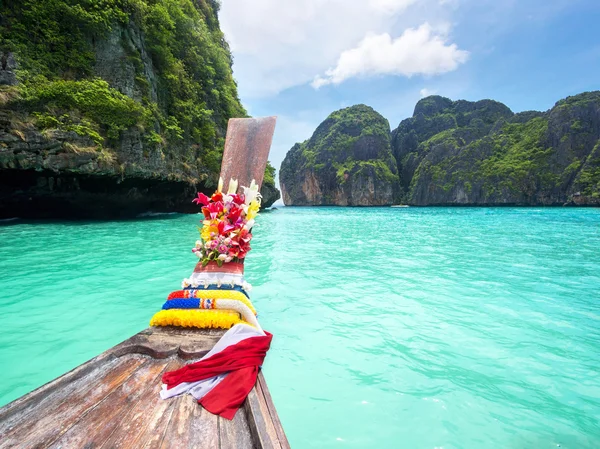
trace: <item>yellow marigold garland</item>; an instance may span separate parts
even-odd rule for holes
[[[249,324],[242,320],[238,312],[227,310],[208,310],[200,309],[196,310],[190,309],[172,309],[168,310],[162,310],[156,313],[152,318],[150,322],[150,326],[174,326],[204,328],[210,328],[229,329],[234,325],[240,323]]]

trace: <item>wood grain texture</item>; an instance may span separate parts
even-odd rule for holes
[[[249,394],[246,400],[246,410],[248,415],[251,433],[254,439],[265,449],[280,449],[280,445],[266,405],[261,399],[255,387]]]
[[[118,427],[113,432],[98,448],[109,448],[113,449],[137,447],[139,441],[146,430],[149,423],[147,417],[153,414],[158,415],[162,414],[162,408],[168,406],[168,401],[163,401],[159,396],[161,386],[160,382],[157,382],[148,384],[138,400],[129,408],[125,416],[123,416]],[[180,368],[183,364],[180,360],[176,359],[168,361],[161,360],[156,362],[164,364],[164,368],[162,372],[173,370]]]
[[[79,418],[103,399],[123,382],[139,366],[146,361],[140,357],[116,360],[117,363],[107,363],[107,371],[96,369],[90,373],[95,382],[88,382],[88,377],[83,377],[56,390],[49,390],[45,389],[40,393],[34,395],[35,391],[26,396],[32,396],[23,409],[13,415],[4,416],[0,423],[0,448],[19,447],[25,434],[29,447],[47,447],[49,442],[56,436],[60,435],[70,429]]]
[[[175,406],[171,420],[161,447],[164,449],[186,449],[190,448],[199,449],[219,449],[219,444],[218,417],[204,410],[191,395],[185,395],[177,398],[177,402]]]
[[[55,380],[0,408],[0,448],[101,448],[105,449],[170,448],[237,448],[289,448],[262,375],[245,403],[231,422],[206,412],[189,394],[163,401],[159,396],[162,373],[181,367],[190,360],[196,360],[210,350],[224,331],[171,328],[151,328],[143,331]]]
[[[276,122],[276,117],[264,117],[260,118],[233,118],[229,119],[220,176],[224,179],[224,190],[227,190],[231,178],[237,179],[239,187],[249,186],[253,178],[260,188],[263,180]]]
[[[256,388],[258,395],[264,397],[265,401],[279,441],[282,449],[290,449],[290,445],[285,434],[270,393],[267,387],[266,381],[261,371],[258,376]]]
[[[228,420],[219,418],[219,426],[220,448],[225,449],[250,448],[263,448],[260,443],[253,438],[253,433],[249,425],[245,408],[240,408],[232,420]]]

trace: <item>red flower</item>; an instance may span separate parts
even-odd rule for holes
[[[222,201],[223,197],[222,193],[217,191],[217,192],[214,193],[211,198],[213,202],[218,202]]]
[[[243,194],[233,194],[232,196],[234,205],[235,204],[240,205],[244,204],[245,198]]]
[[[205,206],[208,205],[210,202],[210,198],[204,194],[202,193],[197,193],[197,198],[191,201],[196,204]]]
[[[236,223],[239,219],[243,211],[243,209],[239,207],[233,206],[232,206],[228,214],[228,219],[229,219],[231,223]]]
[[[227,224],[223,221],[220,221],[218,224],[218,230],[220,235],[224,236],[230,232],[232,230],[236,227],[229,224]]]
[[[232,239],[232,245],[235,245],[239,250],[237,257],[242,259],[250,249],[250,242],[252,238],[252,234],[245,229],[241,229],[239,233]]]
[[[213,202],[202,208],[202,211],[206,218],[207,219],[216,219],[219,214],[223,211],[223,203],[221,202]]]

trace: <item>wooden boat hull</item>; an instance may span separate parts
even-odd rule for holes
[[[162,373],[181,367],[188,361],[199,359],[213,347],[224,331],[166,327],[146,329],[60,377],[22,397],[0,408],[0,448],[26,447],[89,448],[290,448],[263,376],[259,374],[257,383],[232,422],[205,411],[189,394],[163,401],[159,396]]]

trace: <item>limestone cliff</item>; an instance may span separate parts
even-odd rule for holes
[[[400,180],[405,202],[414,205],[600,205],[600,92],[589,92],[559,101],[551,110],[544,113],[533,111],[514,114],[503,104],[489,100],[475,102],[455,101],[436,96],[425,98],[416,105],[413,117],[404,120],[392,134],[392,146],[400,174]]]
[[[285,205],[319,205],[364,206],[388,205],[393,203],[395,189],[398,182],[396,167],[390,148],[389,125],[386,119],[366,105],[356,105],[332,113],[316,130],[309,140],[295,145],[288,153],[282,164],[280,172],[280,185]]]
[[[228,118],[247,115],[238,98],[231,70],[231,56],[217,19],[218,4],[217,0],[125,0],[98,3],[90,0],[6,0],[0,7],[0,217],[91,217],[104,218],[134,215],[146,211],[194,211],[190,200],[197,189],[210,191],[216,186]],[[265,196],[277,195],[266,186]]]

